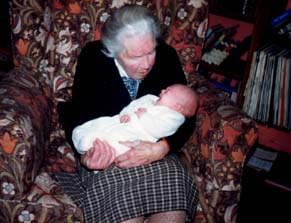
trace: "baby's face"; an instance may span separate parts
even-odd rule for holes
[[[163,89],[160,94],[158,99],[157,102],[158,105],[161,105],[174,109],[176,104],[179,102],[178,99],[178,95],[179,93],[177,88],[173,86],[171,86],[166,89]]]

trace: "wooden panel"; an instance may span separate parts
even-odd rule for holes
[[[261,125],[259,125],[259,130],[258,143],[276,150],[283,151],[290,153],[291,153],[291,131],[287,132],[280,130]]]

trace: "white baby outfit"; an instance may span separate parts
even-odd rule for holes
[[[139,140],[155,142],[164,137],[169,136],[175,133],[185,120],[185,117],[181,114],[167,107],[155,105],[158,98],[157,96],[149,94],[133,101],[121,111],[119,115],[102,117],[91,120],[83,124],[78,126],[73,130],[72,139],[75,147],[80,154],[83,154],[91,148],[96,138],[107,141],[111,146],[115,148],[117,156],[127,151],[129,148],[119,143],[119,141],[134,141]],[[120,117],[124,114],[130,115],[130,120],[125,123],[120,123]],[[145,108],[148,110],[138,118],[135,112],[139,108]]]

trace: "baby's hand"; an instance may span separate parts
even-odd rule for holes
[[[139,119],[145,112],[146,114],[147,110],[146,108],[138,108],[137,112],[136,110],[135,113]]]
[[[120,117],[120,121],[121,123],[125,123],[130,121],[130,116],[126,114],[125,114]]]

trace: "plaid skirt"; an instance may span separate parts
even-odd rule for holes
[[[114,165],[105,170],[95,173],[79,166],[79,172],[75,173],[60,173],[56,175],[56,178],[65,191],[82,209],[84,214],[85,222],[90,223],[110,223],[119,222],[141,216],[146,216],[155,213],[177,210],[186,210],[186,222],[191,222],[195,214],[198,201],[198,192],[188,172],[177,156],[172,154],[157,162],[143,166],[124,169],[119,168]]]

